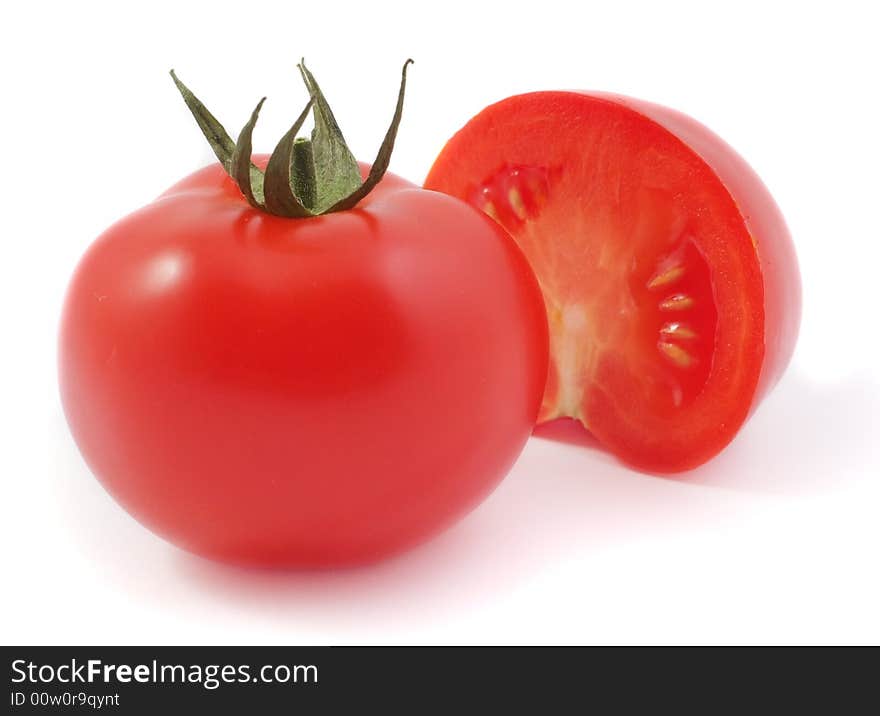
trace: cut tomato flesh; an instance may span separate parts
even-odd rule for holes
[[[709,374],[717,319],[709,270],[687,216],[676,209],[673,196],[661,190],[643,191],[632,197],[633,209],[624,216],[611,216],[617,197],[597,197],[604,211],[571,213],[572,200],[562,195],[562,172],[549,168],[519,166],[501,169],[473,191],[470,201],[504,225],[517,238],[541,280],[549,320],[554,361],[539,420],[574,416],[589,425],[585,398],[596,383],[599,370],[624,372],[657,411],[669,413],[687,404],[700,392]],[[584,177],[572,177],[568,182],[576,184]]]
[[[551,366],[539,421],[573,416],[626,461],[650,470],[673,471],[693,467],[717,453],[731,439],[750,411],[764,360],[764,287],[758,245],[735,197],[711,166],[678,136],[653,119],[614,98],[570,92],[547,92],[516,96],[485,109],[446,145],[424,185],[463,198],[504,225],[526,254],[542,286],[551,332]]]

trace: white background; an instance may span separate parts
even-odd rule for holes
[[[537,2],[340,3],[163,3],[16,3],[5,6],[0,47],[2,90],[2,350],[0,409],[3,550],[0,637],[6,643],[181,643],[878,642],[880,511],[878,285],[880,179],[877,23],[866,15],[871,3]],[[762,176],[782,207],[796,241],[804,282],[804,318],[798,350],[785,379],[726,452],[683,479],[661,479],[630,471],[594,447],[534,438],[498,492],[460,524],[423,548],[377,567],[330,573],[271,573],[225,568],[182,553],[141,528],[108,498],[81,461],[61,415],[55,375],[55,333],[64,287],[79,256],[102,229],[212,158],[166,73],[171,66],[235,132],[260,96],[269,95],[255,135],[255,148],[268,151],[306,100],[294,64],[304,54],[326,91],[355,154],[370,161],[389,121],[403,59],[414,56],[404,119],[391,170],[420,182],[445,140],[483,105],[514,93],[536,89],[589,88],[629,94],[678,108],[706,123],[736,147]]]

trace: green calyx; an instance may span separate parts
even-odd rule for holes
[[[224,169],[235,182],[250,205],[273,215],[291,218],[302,218],[351,209],[374,189],[387,171],[402,114],[407,68],[413,61],[408,59],[403,67],[397,103],[392,121],[367,178],[362,181],[358,164],[348,147],[331,110],[315,78],[302,62],[297,66],[310,96],[309,102],[288,131],[277,144],[264,171],[254,165],[251,159],[253,130],[265,98],[261,99],[235,142],[220,123],[178,78],[173,70],[170,74],[201,130]],[[311,110],[314,116],[314,126],[310,139],[296,136]]]

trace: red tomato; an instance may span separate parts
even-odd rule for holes
[[[180,547],[213,558],[243,563],[321,566],[374,560],[421,541],[464,514],[489,493],[514,462],[534,425],[547,372],[547,327],[539,288],[520,250],[495,223],[457,199],[419,189],[390,174],[356,209],[307,219],[279,218],[251,208],[218,164],[194,173],[149,205],[113,226],[91,246],[74,274],[64,306],[60,338],[60,386],[67,419],[86,461],[110,493],[138,520]]]
[[[449,141],[431,170],[424,186],[468,200],[504,225],[525,251],[542,285],[550,324],[551,366],[539,421],[575,417],[625,461],[649,471],[679,471],[702,464],[728,444],[753,409],[781,375],[792,354],[800,318],[800,280],[793,246],[780,212],[758,177],[730,147],[699,123],[673,110],[618,96],[569,92],[542,92],[511,97],[482,111]]]

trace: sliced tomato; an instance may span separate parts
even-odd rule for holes
[[[551,368],[538,422],[564,417],[576,418],[619,457],[643,469],[661,472],[685,470],[705,462],[728,444],[759,401],[780,377],[793,351],[800,315],[800,281],[792,243],[780,212],[758,177],[729,146],[696,121],[666,108],[622,97],[572,92],[541,92],[513,97],[484,109],[448,142],[428,175],[424,186],[468,200],[505,226],[527,255],[543,289],[551,333]]]

